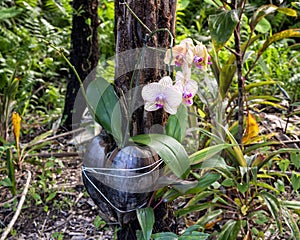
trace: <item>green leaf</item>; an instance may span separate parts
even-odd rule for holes
[[[150,207],[145,208],[137,209],[137,217],[141,227],[143,233],[144,239],[145,240],[150,240],[154,223],[154,213],[152,208]]]
[[[23,10],[19,8],[17,8],[14,6],[15,7],[8,8],[4,8],[0,9],[0,20],[2,20],[15,17],[16,16],[22,12]]]
[[[202,200],[205,200],[206,199],[214,193],[211,191],[204,191],[202,192],[201,192],[196,195],[189,201],[187,205],[189,206],[193,205]]]
[[[251,29],[255,29],[256,26],[261,20],[262,19],[269,14],[274,13],[278,8],[277,6],[270,4],[268,5],[264,5],[258,8],[253,15],[250,22],[250,27]]]
[[[208,21],[211,34],[213,43],[217,51],[224,46],[231,36],[239,20],[238,14],[238,10],[232,10],[228,11],[224,11],[218,14],[214,15],[210,15]]]
[[[258,169],[259,169],[269,161],[275,156],[282,153],[292,153],[296,152],[296,153],[298,152],[299,154],[300,150],[299,149],[289,148],[282,148],[280,149],[279,149],[275,151],[274,151],[265,158],[264,161],[261,162],[257,164]]]
[[[291,181],[294,191],[297,191],[300,187],[300,174],[298,173],[293,172],[291,177]]]
[[[285,173],[288,168],[288,167],[290,163],[291,162],[287,159],[281,159],[278,164],[279,167],[282,172]]]
[[[276,10],[278,10],[278,12],[282,13],[288,16],[297,17],[298,15],[297,16],[297,11],[293,10],[295,9],[284,7],[280,7]]]
[[[292,4],[291,2],[292,6],[298,9],[300,9],[300,2],[292,2]]]
[[[232,144],[222,143],[224,144],[219,144],[211,146],[208,147],[196,152],[189,156],[190,161],[191,165],[200,163],[206,160],[211,158],[222,151],[223,150],[229,147],[230,147],[234,146]]]
[[[256,25],[255,30],[261,33],[265,33],[269,31],[271,29],[271,25],[267,19],[266,18],[262,18],[260,22]]]
[[[299,169],[300,167],[300,153],[298,152],[293,152],[295,153],[291,153],[290,157],[292,162],[293,162],[294,166],[295,164],[296,169]]]
[[[233,239],[237,239],[238,233],[240,232],[242,225],[240,219],[239,221],[229,220],[222,228],[222,230],[217,239],[220,240],[226,240]]]
[[[236,64],[232,63],[228,63],[223,66],[220,73],[219,82],[219,88],[220,94],[223,100],[225,98],[227,91],[231,84],[233,78],[236,72]]]
[[[141,134],[143,135],[138,135],[131,138],[134,142],[148,146],[152,148],[163,160],[176,176],[184,178],[189,171],[190,167],[189,166],[189,159],[185,149],[177,140],[169,136],[160,134]]]
[[[90,83],[87,88],[86,93],[91,113],[95,120],[105,129],[112,134],[119,143],[122,142],[123,137],[122,136],[122,115],[118,97],[117,96],[112,85],[108,83],[105,79],[99,77]]]
[[[244,194],[244,193],[248,191],[249,187],[249,183],[238,183],[237,186],[238,190],[242,193]]]
[[[48,197],[47,197],[45,201],[48,202],[55,198],[57,194],[57,192],[52,192],[54,193],[50,193]]]
[[[152,235],[152,238],[155,240],[177,240],[178,238],[178,237],[175,233],[169,232],[160,232],[162,233],[157,233]]]
[[[213,206],[215,204],[208,202],[205,203],[197,204],[185,207],[177,211],[176,212],[176,216],[184,216],[190,213],[196,213],[196,212],[204,210],[209,208]]]
[[[300,210],[300,201],[292,200],[293,201],[289,201],[285,200],[287,201],[282,201],[282,205],[283,205],[288,208],[296,210]]]
[[[172,183],[172,187],[183,194],[185,193],[189,194],[198,193],[203,191],[212,184],[217,181],[221,178],[221,175],[220,174],[212,173],[206,173],[205,175],[201,176],[198,182],[188,182],[186,181],[182,183],[181,182],[173,184]]]
[[[201,226],[204,227],[205,227],[205,225],[211,221],[212,221],[218,217],[223,213],[222,209],[217,209],[217,210],[205,212],[207,213],[199,219],[196,224]]]
[[[222,181],[221,185],[225,187],[230,187],[235,186],[235,181],[233,179],[229,178],[225,179],[224,181]]]
[[[204,0],[204,2],[213,6],[217,8],[220,8],[222,6],[222,2],[219,0],[214,0],[216,1],[210,0]]]
[[[200,227],[199,225],[194,225],[185,230],[183,234],[177,239],[182,240],[206,240],[209,236],[209,234],[197,231]]]
[[[277,227],[280,233],[282,232],[282,226],[279,215],[280,215],[280,206],[279,202],[276,197],[269,193],[265,191],[263,191],[258,194],[263,198],[263,199],[269,210],[273,218],[273,220],[275,220]]]
[[[295,219],[292,212],[288,209],[284,208],[282,208],[282,215],[285,221],[285,222],[290,229],[293,234],[291,235],[295,238],[293,239],[299,240],[300,238],[300,234],[299,225]]]
[[[168,118],[168,120],[166,126],[166,134],[176,139],[177,141],[182,142],[186,134],[186,130],[188,122],[188,115],[186,106],[185,106],[182,104],[181,104],[177,111],[178,112],[174,115],[170,115]]]
[[[258,52],[258,56],[260,56],[267,48],[269,46],[273,43],[277,41],[281,40],[285,38],[300,37],[300,28],[296,28],[294,29],[290,29],[279,32],[267,38],[267,40],[266,40],[261,48]]]

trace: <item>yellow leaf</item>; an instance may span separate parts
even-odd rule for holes
[[[243,144],[247,143],[252,139],[258,136],[259,132],[259,128],[255,118],[253,115],[248,112],[248,115],[246,123],[246,130],[243,137],[242,142]]]
[[[21,122],[21,118],[19,114],[15,112],[12,115],[13,130],[15,138],[17,148],[19,148],[19,140],[20,134]]]

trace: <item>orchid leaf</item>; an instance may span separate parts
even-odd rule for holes
[[[185,149],[177,140],[172,137],[166,135],[158,134],[142,134],[140,135],[134,136],[130,139],[136,143],[142,144],[148,146],[154,150],[162,159],[176,176],[184,178],[189,171],[190,167],[189,166],[189,159]]]
[[[178,112],[174,115],[170,115],[167,122],[166,127],[166,134],[176,139],[177,141],[182,142],[185,136],[188,120],[187,107],[182,104],[181,104],[177,111]]]
[[[122,142],[122,117],[121,110],[118,98],[114,90],[113,86],[104,79],[99,77],[93,81],[88,85],[86,93],[88,102],[89,109],[95,121],[99,123],[102,127],[112,134],[118,142]]]

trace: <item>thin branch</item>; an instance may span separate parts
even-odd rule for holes
[[[22,192],[20,200],[16,211],[13,217],[5,231],[3,233],[0,240],[5,240],[11,230],[13,226],[17,220],[20,213],[26,197],[30,183],[32,174],[31,173],[29,170],[27,170],[28,174],[28,176],[23,192]]]
[[[76,152],[65,152],[61,153],[44,153],[30,154],[26,155],[26,158],[34,157],[45,158],[55,157],[56,158],[71,157],[75,157],[80,156],[80,154]]]

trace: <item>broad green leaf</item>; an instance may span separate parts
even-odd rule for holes
[[[112,134],[119,143],[122,142],[122,115],[118,97],[117,96],[112,85],[108,83],[105,79],[99,77],[91,82],[88,86],[86,92],[88,103],[89,109],[95,121],[99,123],[102,127]]]
[[[2,20],[15,17],[16,16],[22,12],[23,10],[19,8],[17,8],[14,6],[15,7],[8,8],[4,8],[0,9],[0,20]]]
[[[236,72],[237,66],[236,68],[236,64],[232,63],[231,63],[224,65],[221,70],[219,80],[219,88],[220,94],[223,100],[225,98],[227,91],[231,84],[233,78]]]
[[[246,92],[247,92],[254,88],[267,85],[276,84],[276,82],[272,80],[268,80],[270,81],[262,81],[254,83],[249,84],[245,86],[245,88]],[[238,94],[237,90],[232,96],[231,99],[236,99],[238,95]]]
[[[220,174],[212,173],[206,173],[205,175],[201,176],[197,183],[196,181],[190,182],[184,182],[180,183],[172,184],[172,187],[183,194],[187,193],[189,194],[198,193],[203,191],[212,184],[217,181],[221,178],[221,175]]]
[[[291,181],[294,191],[297,191],[300,187],[300,174],[298,173],[293,172],[291,177]]]
[[[293,10],[295,9],[284,7],[280,7],[276,10],[278,10],[278,12],[282,13],[288,16],[297,17],[298,15],[297,16],[297,11]]]
[[[231,143],[231,144],[235,145],[231,148],[233,148],[233,152],[230,153],[233,154],[235,158],[232,160],[239,164],[239,166],[244,167],[248,166],[247,165],[247,164],[241,149],[238,144],[236,140],[230,132],[229,130],[222,126],[221,126],[224,130]]]
[[[152,234],[152,238],[155,240],[178,240],[178,236],[174,233],[170,232],[162,232],[160,233]]]
[[[183,10],[189,5],[190,1],[191,0],[180,0],[179,2],[178,0],[177,11],[182,11]]]
[[[187,204],[188,206],[193,205],[202,200],[206,198],[207,198],[213,194],[213,192],[211,191],[205,191],[201,192],[194,196]]]
[[[225,64],[219,72],[219,91],[222,98],[223,100],[231,84],[236,72],[236,66],[235,62],[236,58],[234,54],[232,53]],[[241,47],[243,52],[247,51],[247,47],[248,47],[254,43],[258,38],[259,40],[260,35],[256,35],[256,36],[250,39],[249,44],[248,42],[244,43]]]
[[[191,165],[200,163],[206,160],[211,158],[215,155],[219,153],[223,150],[229,147],[231,147],[234,145],[225,143],[223,144],[219,144],[211,146],[208,147],[196,152],[189,156],[190,161]]]
[[[282,231],[282,226],[279,215],[280,215],[280,206],[279,202],[275,196],[268,192],[264,191],[263,191],[258,194],[263,198],[263,199],[269,210],[272,216],[276,223],[278,229],[281,234]]]
[[[144,239],[145,240],[150,240],[154,223],[154,213],[152,208],[150,207],[146,207],[148,208],[141,208],[136,210],[137,214],[137,217],[141,227],[143,233]]]
[[[270,4],[268,5],[264,5],[258,8],[253,15],[251,19],[250,24],[251,29],[254,29],[256,26],[261,20],[262,19],[269,14],[274,13],[278,8],[277,6]]]
[[[48,202],[55,198],[57,194],[56,190],[55,192],[50,193],[48,197],[47,197],[45,201]]]
[[[185,149],[177,140],[169,136],[160,134],[141,134],[143,135],[138,135],[131,138],[134,142],[148,146],[152,148],[163,160],[176,176],[184,178],[189,171],[190,167],[189,166],[189,159]]]
[[[182,234],[183,235],[179,237],[178,240],[206,240],[209,236],[209,234],[197,231],[190,231],[188,230],[192,227],[189,228]],[[193,227],[195,226],[191,226]]]
[[[256,26],[255,25],[255,30],[260,33],[264,33],[263,34],[268,32],[271,28],[271,24],[270,23],[266,18],[262,18]]]
[[[178,112],[174,115],[170,115],[168,118],[168,120],[166,126],[166,134],[176,139],[177,141],[182,142],[185,136],[188,122],[188,115],[186,106],[185,106],[182,104],[181,104],[177,111]]]
[[[292,162],[293,162],[294,166],[295,164],[296,169],[299,169],[300,167],[300,152],[293,152],[295,153],[291,153],[290,157]]]
[[[262,181],[257,181],[259,182],[253,182],[253,184],[255,184],[259,187],[263,188],[267,190],[270,190],[276,193],[277,194],[281,193],[275,188],[267,183]]]
[[[211,34],[213,43],[215,48],[217,51],[224,46],[231,36],[239,20],[238,14],[238,10],[231,10],[229,11],[224,11],[218,14],[214,15],[210,15],[208,21]]]
[[[222,228],[222,230],[220,234],[219,234],[217,239],[220,240],[226,240],[233,239],[237,239],[238,234],[240,231],[242,227],[240,219],[239,221],[229,220]]]
[[[211,5],[217,7],[215,8],[220,8],[222,6],[222,2],[219,0],[214,0],[216,1],[210,0],[204,0],[204,2]]]
[[[196,224],[201,226],[204,227],[205,227],[206,224],[220,216],[223,212],[223,210],[221,209],[217,209],[217,210],[206,212],[206,214],[199,219],[196,223]]]
[[[242,193],[244,194],[244,193],[248,191],[249,187],[249,183],[245,183],[247,182],[243,183],[238,183],[237,186],[238,190]]]
[[[193,213],[207,209],[213,206],[215,204],[208,202],[204,202],[206,203],[202,203],[189,206],[183,208],[177,211],[176,212],[176,216],[184,216],[190,213]]]
[[[260,56],[267,48],[269,46],[273,43],[277,41],[281,40],[285,38],[300,37],[300,28],[294,28],[296,29],[292,29],[284,30],[273,35],[267,38],[267,39],[264,43],[262,47],[259,49],[258,56]]]

